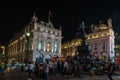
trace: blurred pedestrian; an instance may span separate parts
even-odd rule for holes
[[[40,72],[39,65],[37,63],[35,63],[34,72],[36,78],[39,78],[40,73],[39,70]]]
[[[114,71],[114,65],[111,61],[110,59],[108,62],[108,76],[109,80],[113,80],[112,76]]]
[[[29,80],[32,80],[33,78],[34,73],[33,75],[34,70],[33,72],[34,68],[33,62],[29,62],[28,67]]]
[[[50,64],[49,66],[49,61],[47,59],[47,61],[44,65],[44,74],[45,80],[49,80],[49,70]]]

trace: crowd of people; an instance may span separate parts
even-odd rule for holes
[[[21,66],[21,70],[24,71],[28,72],[29,76],[29,79],[36,78],[42,78],[44,80],[49,80],[49,76],[54,75],[54,76],[58,74],[62,74],[60,75],[63,76],[63,78],[68,78],[70,76],[76,77],[80,77],[82,75],[80,74],[86,73],[92,77],[93,79],[94,80],[94,75],[97,74],[103,74],[107,73],[109,79],[112,80],[112,75],[115,70],[119,70],[120,64],[116,64],[111,61],[110,59],[103,61],[101,61],[98,57],[94,57],[94,58],[91,56],[83,57],[77,56],[79,57],[72,57],[68,59],[62,60],[60,60],[56,58],[56,60],[54,62],[50,60],[45,60],[47,61],[43,63],[39,63],[29,62],[29,64],[24,66],[25,67]]]

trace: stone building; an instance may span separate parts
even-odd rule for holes
[[[120,33],[115,33],[115,52],[116,54],[115,55],[116,57],[120,57]]]
[[[99,56],[101,58],[103,55],[107,57],[108,58],[109,56],[112,60],[115,56],[114,45],[115,45],[114,42],[115,37],[114,35],[114,31],[112,27],[112,21],[110,17],[107,21],[107,25],[100,22],[99,24],[95,25],[92,24],[90,27],[91,31],[90,29],[90,33],[85,35],[86,37],[87,43],[91,46],[92,50],[90,53],[91,55],[95,56]],[[69,41],[69,45],[68,42],[64,43],[62,46],[62,55],[65,55],[66,52],[67,55],[65,56],[71,55],[71,56],[75,55],[75,53],[76,51],[72,50],[77,48],[71,48],[74,47],[78,47],[73,45],[82,45],[80,44],[82,40],[80,38],[79,41],[76,41],[78,42],[80,42],[76,44],[76,42],[74,44],[74,39],[73,41]],[[73,51],[75,52],[70,52]]]
[[[112,25],[112,20],[110,17],[107,21],[108,24],[107,25],[100,22],[98,25],[91,25],[91,33],[87,34],[86,37],[88,42],[91,47],[92,45],[92,49],[91,54],[94,55],[101,57],[102,57],[102,55],[108,56],[106,57],[109,58],[109,56],[112,60],[115,56],[115,55],[114,46],[115,46],[114,39],[115,39],[114,32]]]
[[[5,59],[6,58],[5,47],[4,45],[0,45],[0,59],[4,59],[3,58]]]
[[[25,28],[15,35],[15,38],[12,38],[8,46],[8,56],[10,61],[13,61],[14,60],[19,62],[28,61],[41,62],[56,56],[61,56],[61,46],[62,34],[61,36],[62,32],[60,27],[60,29],[56,29],[53,25],[49,17],[49,21],[48,22],[38,21],[38,19],[34,13],[34,16],[32,17],[32,21],[28,24],[25,26]]]

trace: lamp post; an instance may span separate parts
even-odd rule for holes
[[[27,41],[26,46],[26,60],[28,64],[29,60],[29,42],[30,32],[26,32],[26,39],[27,39],[26,43]]]

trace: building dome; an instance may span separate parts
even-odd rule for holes
[[[103,30],[108,28],[107,25],[102,23],[103,24],[99,24],[98,27],[99,29]]]

